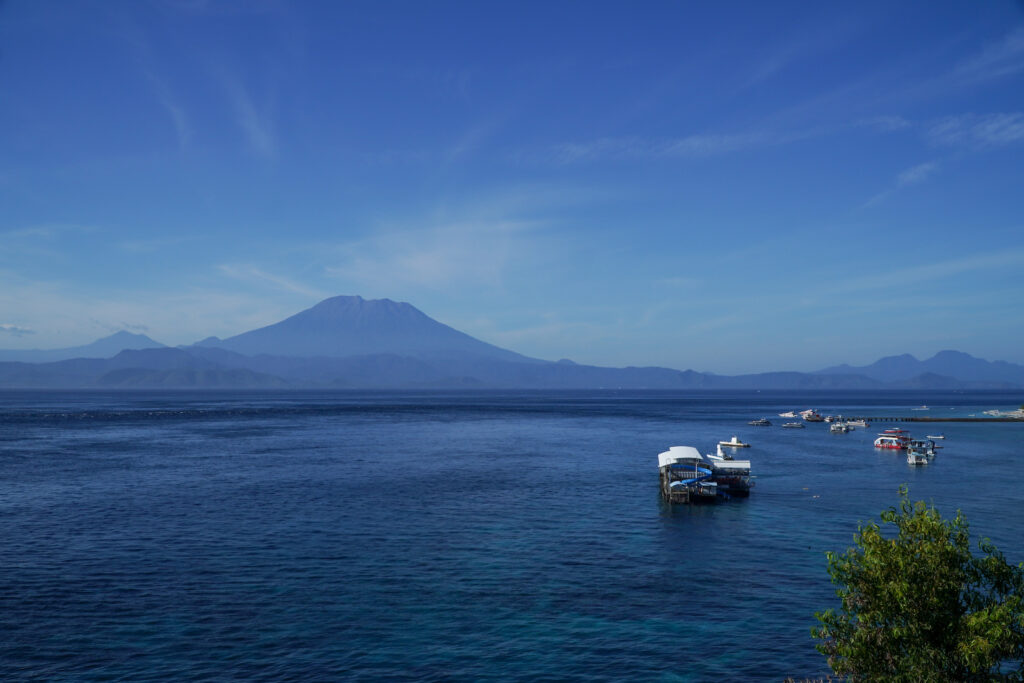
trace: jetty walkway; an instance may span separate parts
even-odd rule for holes
[[[1016,417],[998,417],[994,416],[982,417],[955,417],[905,416],[890,417],[880,416],[843,416],[843,421],[862,420],[869,422],[926,422],[930,423],[947,422],[997,423],[1006,422],[1013,422],[1024,423],[1024,418]]]

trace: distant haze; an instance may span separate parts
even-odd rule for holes
[[[961,352],[945,351],[923,362],[909,355],[884,358],[867,367],[836,366],[814,373],[776,372],[731,376],[661,367],[599,367],[562,360],[555,362],[531,358],[485,343],[434,320],[407,303],[339,295],[276,323],[223,340],[211,336],[194,345],[171,349],[140,335],[119,333],[82,347],[52,351],[12,352],[17,361],[0,361],[0,388],[215,388],[438,389],[672,389],[879,390],[1024,389],[1024,366],[982,360]]]

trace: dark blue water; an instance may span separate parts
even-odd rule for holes
[[[825,424],[784,431],[777,412],[812,407],[828,413],[963,415],[1019,406],[1020,395],[980,394],[811,395],[750,393],[207,394],[117,394],[0,392],[0,677],[51,679],[455,680],[560,679],[735,680],[819,676],[828,672],[809,635],[814,612],[835,603],[823,552],[849,546],[857,526],[896,502],[898,485],[909,483],[912,497],[933,501],[944,514],[964,510],[975,538],[988,535],[1013,563],[1024,561],[1024,488],[1019,484],[1024,424],[910,426],[916,437],[941,429],[948,437],[933,464],[915,470],[897,453],[876,451],[871,444],[882,423],[845,435],[830,435]],[[733,434],[748,442],[758,485],[749,499],[712,506],[665,506],[658,496],[657,453],[672,445],[694,445],[706,453]],[[763,415],[775,420],[772,428],[748,427],[746,421]]]

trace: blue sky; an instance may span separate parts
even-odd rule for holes
[[[10,0],[0,5],[0,349],[76,346],[125,328],[173,345],[235,334],[279,320],[336,293],[399,300],[478,338],[533,356],[604,365],[658,365],[730,374],[778,369],[807,370],[908,352],[923,358],[947,348],[1024,364],[1024,7],[1016,2],[708,3],[560,3],[105,1]]]

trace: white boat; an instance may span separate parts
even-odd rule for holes
[[[913,451],[929,457],[934,457],[936,446],[933,440],[910,440],[908,447],[908,451]]]
[[[825,418],[823,417],[813,409],[808,409],[799,413],[802,418],[807,422],[824,422]]]
[[[722,446],[736,448],[743,448],[750,447],[750,444],[744,443],[740,441],[737,436],[733,436],[730,441],[720,441],[718,445]]]
[[[830,426],[830,433],[848,433],[850,429],[845,422],[832,422]]]
[[[719,490],[728,495],[746,496],[754,485],[750,475],[750,460],[735,460],[722,450],[722,446],[718,445],[715,454],[707,454],[706,457],[712,471],[712,480],[718,484]]]
[[[928,459],[925,455],[912,450],[908,450],[907,459],[908,464],[918,466],[928,464]]]
[[[942,440],[946,438],[942,433],[935,435],[927,435],[926,438],[932,440]]]
[[[866,428],[868,425],[867,421],[861,419],[856,420],[849,420],[846,424],[851,427],[857,427]]]
[[[898,450],[902,450],[907,448],[911,440],[908,432],[901,429],[888,429],[878,435],[874,443],[875,448]]]
[[[804,424],[799,422],[790,422],[782,424],[783,428],[800,429],[806,428]]]
[[[796,413],[792,411],[788,411],[788,412],[781,413],[780,412],[779,417],[790,418],[796,418],[797,414]]]

